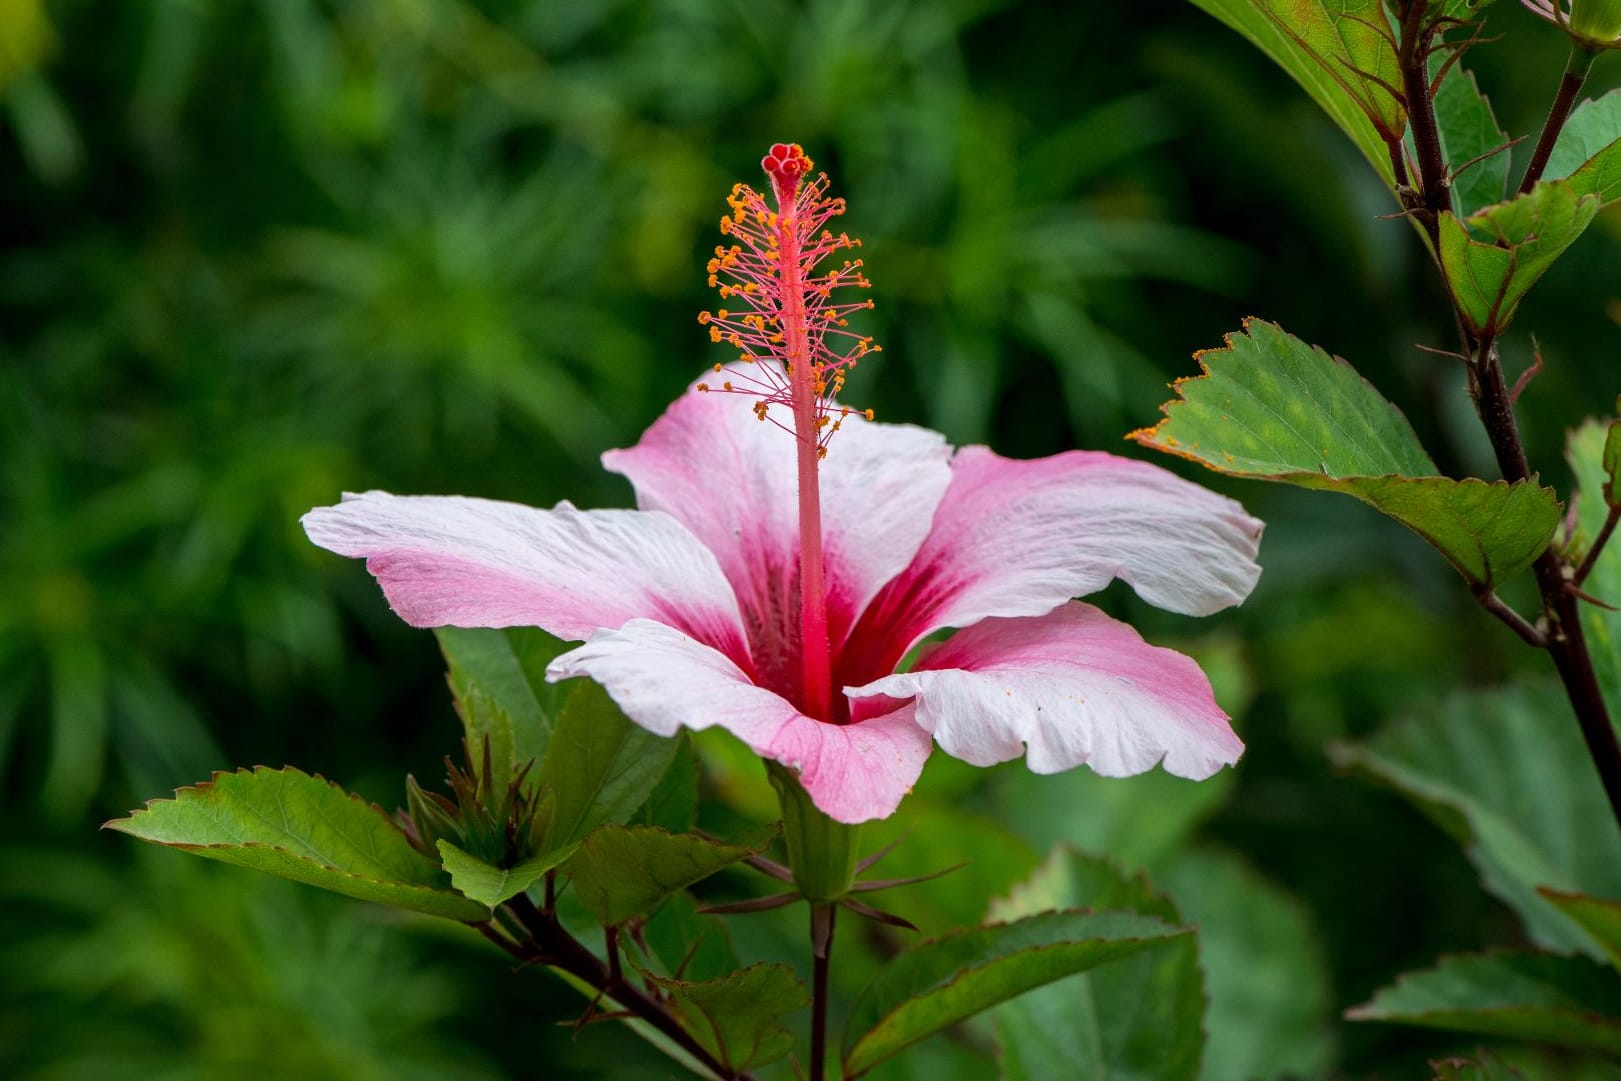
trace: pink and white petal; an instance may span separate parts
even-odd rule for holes
[[[935,628],[968,626],[990,616],[1037,616],[1072,598],[1096,592],[1117,577],[1129,582],[1148,603],[1183,614],[1205,615],[1244,600],[1261,571],[1255,561],[1262,525],[1237,503],[1153,465],[1099,452],[1074,451],[1036,460],[1011,460],[977,446],[961,448],[952,461],[952,484],[936,512],[928,539],[908,568],[886,587],[864,616],[859,631],[858,651],[873,658],[872,676],[890,670],[905,650]]]
[[[1180,653],[1145,643],[1135,630],[1088,605],[1074,601],[1041,617],[987,620],[957,633],[921,659],[916,669],[846,691],[853,699],[874,695],[915,696],[916,720],[948,753],[976,765],[988,765],[1027,754],[1029,768],[1038,773],[1058,772],[1084,763],[1104,776],[1129,776],[1161,764],[1174,775],[1200,780],[1237,761],[1244,747],[1215,702],[1208,680],[1195,662]]]
[[[682,394],[644,434],[637,446],[604,454],[604,466],[631,479],[641,508],[666,511],[679,519],[716,554],[748,617],[782,639],[782,617],[798,620],[795,605],[783,603],[799,559],[799,509],[795,437],[776,424],[756,419],[748,394],[716,392]],[[883,584],[905,569],[923,542],[932,516],[950,482],[949,447],[938,433],[918,427],[875,423],[854,414],[842,420],[819,470],[829,617],[835,644]],[[766,379],[766,363],[730,366],[703,381],[718,388],[725,379],[742,389]]]
[[[365,558],[394,610],[411,625],[480,627],[537,626],[564,639],[581,640],[602,627],[616,627],[637,616],[665,621],[747,663],[748,659],[737,602],[713,555],[670,515],[626,510],[581,511],[564,502],[548,511],[505,502],[462,497],[397,496],[375,491],[345,496],[341,504],[312,510],[301,520],[312,542],[342,555]]]
[[[891,713],[846,726],[826,724],[804,715],[779,695],[755,685],[729,658],[673,628],[648,620],[632,620],[618,630],[597,632],[585,644],[553,660],[546,673],[553,680],[584,676],[599,683],[632,721],[657,734],[672,735],[682,727],[699,730],[716,725],[731,732],[758,753],[799,771],[800,781],[818,808],[838,821],[853,823],[889,816],[918,778],[932,746],[928,735],[913,721],[909,704]]]

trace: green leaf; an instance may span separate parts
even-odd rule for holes
[[[787,965],[761,962],[715,980],[696,982],[650,977],[656,985],[670,992],[687,1029],[715,1056],[734,1070],[741,1071],[780,1059],[792,1049],[794,1036],[779,1024],[780,1019],[809,1005],[809,993]]]
[[[1607,429],[1601,456],[1601,463],[1606,477],[1602,485],[1602,493],[1605,503],[1612,508],[1621,503],[1621,495],[1617,491],[1617,477],[1621,470],[1621,420],[1612,420]]]
[[[1445,211],[1440,218],[1440,256],[1444,277],[1464,319],[1474,333],[1500,333],[1510,322],[1520,301],[1541,276],[1590,224],[1599,207],[1598,197],[1580,194],[1569,181],[1540,182],[1532,191],[1483,210],[1465,220]]]
[[[1359,747],[1336,746],[1332,753],[1338,763],[1360,767],[1409,797],[1463,842],[1487,889],[1515,909],[1535,942],[1550,948],[1599,954],[1588,934],[1536,890],[1539,886],[1600,897],[1621,897],[1621,837],[1563,692],[1556,685],[1539,683],[1451,696],[1438,705],[1393,724]]]
[[[555,850],[580,840],[600,824],[625,822],[648,799],[678,751],[678,741],[655,735],[629,721],[601,688],[592,682],[581,681],[562,706],[541,768],[539,783],[556,794],[556,810],[545,850]]]
[[[849,1078],[860,1075],[923,1038],[1029,990],[1191,933],[1153,918],[1124,913],[1051,912],[1010,923],[971,929],[921,944],[897,956],[860,995],[850,1014],[844,1041],[844,1069]]]
[[[1493,0],[1446,0],[1444,11],[1447,17],[1462,20],[1468,20],[1478,15],[1481,10],[1490,4]]]
[[[760,850],[765,845],[725,845],[691,834],[672,834],[658,827],[602,826],[587,836],[566,864],[579,900],[598,922],[606,926],[621,925],[631,918],[651,912],[669,896]]]
[[[1206,1043],[1201,1077],[1222,1081],[1239,1078],[1328,1076],[1335,1060],[1335,1004],[1326,958],[1310,909],[1228,852],[1202,848],[1178,854],[1156,871],[1156,879],[1176,903],[1186,923],[1196,926],[1209,1002],[1205,1016]]]
[[[548,871],[560,865],[573,854],[573,846],[546,852],[521,862],[510,868],[499,868],[470,854],[448,841],[441,839],[436,843],[446,871],[450,874],[452,883],[457,890],[469,897],[492,908],[525,891]]]
[[[689,734],[684,730],[674,737],[677,746],[673,759],[644,804],[636,814],[636,821],[640,824],[662,827],[672,833],[690,832],[696,824],[699,799],[697,764]]]
[[[1621,90],[1614,90],[1598,98],[1585,101],[1572,112],[1556,141],[1544,173],[1546,179],[1566,179],[1574,191],[1581,195],[1595,195],[1604,206],[1621,197]]]
[[[1190,1081],[1198,1075],[1204,1039],[1201,1029],[1205,1003],[1197,940],[1191,935],[1026,993],[993,1009],[1004,1081],[1040,1081],[1056,1077],[1154,1081]],[[1003,921],[1057,909],[1076,908],[1126,910],[1182,924],[1175,905],[1152,889],[1144,875],[1128,876],[1112,863],[1060,847],[1034,876],[992,907],[989,919]]]
[[[484,739],[490,742],[492,770],[497,780],[509,779],[514,769],[545,754],[560,693],[543,678],[547,663],[565,649],[567,644],[535,628],[494,629],[445,627],[434,630],[449,668],[449,682],[465,730],[471,767],[482,769]]]
[[[1324,111],[1344,131],[1388,185],[1394,181],[1387,139],[1399,139],[1407,121],[1401,107],[1391,96],[1357,71],[1370,73],[1397,87],[1401,82],[1394,50],[1376,29],[1385,20],[1380,0],[1336,0],[1331,6],[1319,0],[1194,0],[1195,4],[1250,40],[1302,86]]]
[[[697,904],[686,893],[677,893],[660,906],[644,923],[641,937],[647,946],[650,964],[657,970],[654,974],[680,977],[700,981],[717,978],[738,969],[740,963],[727,926],[719,917],[700,913]]]
[[[1548,954],[1503,952],[1445,958],[1436,969],[1404,974],[1395,985],[1379,991],[1369,1003],[1346,1012],[1349,1019],[1389,1021],[1556,1045],[1621,1055],[1621,1018],[1613,1015],[1621,1001],[1621,976],[1586,959]]]
[[[1454,176],[1451,188],[1456,215],[1466,218],[1485,207],[1501,202],[1506,192],[1511,156],[1505,149],[1509,137],[1499,127],[1488,100],[1480,91],[1473,74],[1455,63],[1443,80],[1434,97],[1434,106],[1444,159]],[[1432,64],[1442,63],[1439,53]]]
[[[1576,480],[1577,551],[1585,551],[1599,535],[1608,513],[1606,495],[1614,480],[1608,464],[1613,461],[1617,439],[1615,423],[1589,420],[1568,436],[1566,455]],[[1608,610],[1598,605],[1583,603],[1580,609],[1582,624],[1596,673],[1613,718],[1621,718],[1621,612]],[[1599,556],[1583,585],[1583,591],[1612,605],[1621,604],[1621,540],[1612,541]]]
[[[260,768],[215,774],[211,781],[177,791],[174,800],[155,800],[128,817],[106,823],[106,828],[231,864],[252,868],[356,898],[466,922],[482,921],[489,915],[484,906],[450,890],[440,869],[414,848],[381,810],[321,778],[290,769]]]
[[[1472,584],[1488,588],[1523,571],[1546,546],[1559,519],[1556,494],[1529,481],[1512,484],[1440,478],[1405,417],[1346,363],[1262,320],[1249,319],[1242,333],[1227,336],[1227,347],[1199,354],[1204,376],[1177,381],[1180,398],[1161,407],[1165,416],[1156,427],[1132,433],[1138,443],[1191,459],[1225,474],[1271,480],[1352,496],[1397,519],[1435,546]]]
[[[1604,952],[1613,967],[1621,972],[1621,902],[1602,899],[1579,893],[1564,892],[1540,886],[1538,893],[1584,929]]]

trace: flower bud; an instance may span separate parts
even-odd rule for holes
[[[1574,36],[1596,45],[1614,45],[1621,36],[1621,0],[1572,0],[1569,18],[1570,33]]]

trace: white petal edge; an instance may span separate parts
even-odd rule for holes
[[[1135,630],[1088,605],[1073,602],[1043,616],[988,620],[957,633],[921,659],[916,669],[845,691],[852,699],[878,695],[915,699],[915,719],[949,754],[981,767],[1025,755],[1034,773],[1054,773],[1084,764],[1103,776],[1131,776],[1161,764],[1173,775],[1200,780],[1237,761],[1244,747],[1215,702],[1208,681],[1195,662],[1181,654],[1145,643]]]
[[[746,660],[748,656],[736,600],[713,555],[675,519],[665,514],[625,510],[580,510],[565,502],[548,511],[506,502],[455,496],[400,496],[376,491],[346,495],[339,505],[313,509],[301,520],[312,542],[340,554],[364,558],[395,611],[410,625],[481,627],[536,625],[567,640],[581,640],[602,627],[616,627],[636,617],[662,619]]]

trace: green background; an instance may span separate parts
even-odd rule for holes
[[[559,1029],[583,1003],[545,975],[517,972],[478,939],[96,831],[100,822],[220,768],[293,763],[395,807],[406,771],[436,783],[457,731],[433,637],[396,621],[361,568],[311,547],[296,518],[346,489],[463,493],[547,504],[626,505],[630,491],[595,459],[635,437],[716,353],[695,321],[725,194],[773,140],[800,141],[846,197],[879,305],[865,325],[885,347],[852,378],[847,400],[1021,457],[1080,446],[1145,457],[1123,434],[1155,420],[1168,383],[1252,314],[1345,356],[1407,412],[1443,473],[1492,473],[1454,361],[1414,349],[1450,340],[1437,279],[1370,170],[1292,83],[1239,38],[1189,5],[693,0],[563,3],[444,0],[0,2],[0,1074],[21,1079],[260,1078],[398,1078],[663,1077],[669,1072],[608,1025]],[[1537,660],[1473,604],[1446,563],[1400,527],[1345,499],[1234,482],[1164,459],[1267,519],[1262,584],[1243,609],[1198,622],[1155,612],[1116,588],[1103,601],[1151,637],[1204,659],[1250,748],[1236,774],[1197,790],[934,767],[895,825],[914,820],[920,869],[978,859],[933,890],[937,926],[970,919],[1054,840],[1068,839],[1150,868],[1188,910],[1224,876],[1282,906],[1299,932],[1282,954],[1207,949],[1206,960],[1260,984],[1256,1010],[1223,1013],[1221,1039],[1303,1076],[1404,1077],[1472,1041],[1337,1018],[1395,975],[1450,951],[1521,942],[1521,930],[1446,837],[1403,801],[1331,767],[1326,750],[1460,685],[1481,685]],[[1549,366],[1521,402],[1531,459],[1564,490],[1563,431],[1613,402],[1621,340],[1621,217],[1612,208],[1524,304],[1504,350],[1513,371],[1529,361],[1533,330]],[[1535,131],[1564,57],[1559,36],[1507,2],[1489,24],[1508,38],[1468,57],[1511,135]],[[708,814],[747,814],[751,774],[711,763]],[[784,949],[778,923],[738,923],[743,954]],[[1267,1016],[1280,991],[1304,1012],[1286,1026]],[[1593,87],[1616,85],[1621,61],[1603,58]]]

